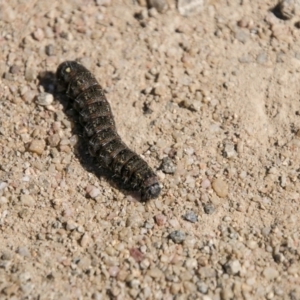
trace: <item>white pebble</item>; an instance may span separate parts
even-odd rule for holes
[[[53,99],[54,99],[52,94],[46,93],[42,93],[37,96],[37,104],[38,104],[42,106],[46,106],[50,105],[53,101]]]
[[[100,190],[94,186],[89,185],[86,189],[86,191],[91,198],[94,199],[98,197],[100,193]]]
[[[7,185],[7,183],[5,182],[0,182],[0,190],[4,189]]]
[[[198,264],[196,259],[192,258],[188,258],[185,263],[186,268],[189,269],[193,269],[197,268]]]
[[[29,176],[24,176],[22,179],[23,182],[29,182],[30,180]]]
[[[240,262],[237,260],[231,260],[227,262],[224,267],[225,267],[226,273],[230,275],[234,275],[238,273],[239,271],[240,273],[241,267]]]

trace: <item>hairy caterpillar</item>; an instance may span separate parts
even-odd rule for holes
[[[57,80],[66,87],[66,93],[73,101],[74,108],[79,112],[80,118],[80,122],[83,126],[86,134],[89,140],[89,150],[92,156],[95,156],[99,162],[132,186],[135,189],[141,192],[141,199],[144,201],[149,199],[158,197],[161,190],[156,174],[140,156],[128,148],[117,132],[113,116],[110,105],[105,96],[102,88],[94,76],[85,67],[74,61],[67,61],[59,64],[56,74]]]

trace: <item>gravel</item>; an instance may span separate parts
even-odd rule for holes
[[[160,167],[163,172],[167,174],[174,174],[176,170],[176,166],[175,165],[171,159],[167,157],[166,157],[164,158],[163,158],[162,162],[161,167]]]
[[[300,299],[299,278],[299,164],[299,72],[300,42],[298,36],[300,18],[297,1],[215,1],[189,0],[116,3],[108,0],[86,1],[17,1],[0,2],[0,76],[0,229],[0,299],[31,299],[41,295],[45,299],[184,299],[218,300],[223,299]],[[107,172],[90,156],[78,115],[68,97],[62,94],[54,79],[57,66],[63,61],[76,59],[92,71],[103,87],[114,114],[117,128],[124,142],[143,157],[158,174],[162,190],[160,198],[141,204],[139,193],[134,193],[122,182]]]
[[[169,237],[174,243],[179,244],[183,242],[186,238],[186,236],[184,232],[177,230],[172,232],[171,232],[169,236]]]
[[[39,105],[46,106],[50,105],[53,101],[54,99],[52,94],[46,93],[42,93],[37,96],[37,104]]]
[[[231,260],[227,262],[224,266],[225,272],[230,275],[235,275],[240,272],[241,268],[240,262],[237,260]]]
[[[183,218],[187,221],[191,222],[192,223],[196,223],[198,220],[198,216],[194,213],[196,212],[191,211],[187,211],[189,212],[185,212],[187,213],[183,215]]]
[[[28,148],[28,151],[41,155],[43,152],[45,148],[45,141],[43,140],[33,140],[30,144]]]
[[[203,205],[204,212],[207,214],[209,214],[209,215],[214,213],[215,209],[214,205],[211,203],[207,203]]]
[[[216,178],[212,183],[212,187],[215,192],[219,197],[223,198],[227,197],[228,193],[228,186],[226,182],[222,179],[220,178]]]

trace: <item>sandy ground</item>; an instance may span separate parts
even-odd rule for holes
[[[33,1],[1,0],[0,5],[0,213],[0,299],[200,299],[204,300],[257,299],[300,299],[299,227],[300,171],[300,85],[300,21],[299,6],[293,7],[294,1],[286,1],[284,9],[275,9],[277,1],[228,1],[222,0],[198,1],[201,11],[195,15],[181,16],[174,2],[160,12],[162,1],[156,1],[156,8],[147,9],[145,1]],[[118,130],[124,141],[156,170],[162,186],[161,196],[144,204],[139,201],[139,195],[125,189],[112,174],[106,174],[88,154],[81,127],[69,101],[56,92],[53,74],[60,62],[76,59],[91,70],[104,88],[114,114]]]

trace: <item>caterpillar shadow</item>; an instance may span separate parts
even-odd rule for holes
[[[83,168],[87,171],[94,174],[95,176],[99,178],[103,177],[115,188],[122,191],[126,195],[132,195],[136,200],[141,201],[140,196],[131,186],[126,184],[118,177],[114,175],[114,173],[103,166],[92,156],[90,154],[88,150],[88,141],[85,137],[83,128],[79,121],[79,117],[77,111],[73,109],[72,104],[62,88],[57,85],[55,73],[46,71],[39,74],[38,79],[39,81],[39,85],[43,86],[45,92],[49,93],[53,95],[55,99],[61,103],[63,107],[63,111],[68,118],[73,124],[72,130],[72,134],[77,135],[78,137],[78,141],[74,148],[75,154]]]

